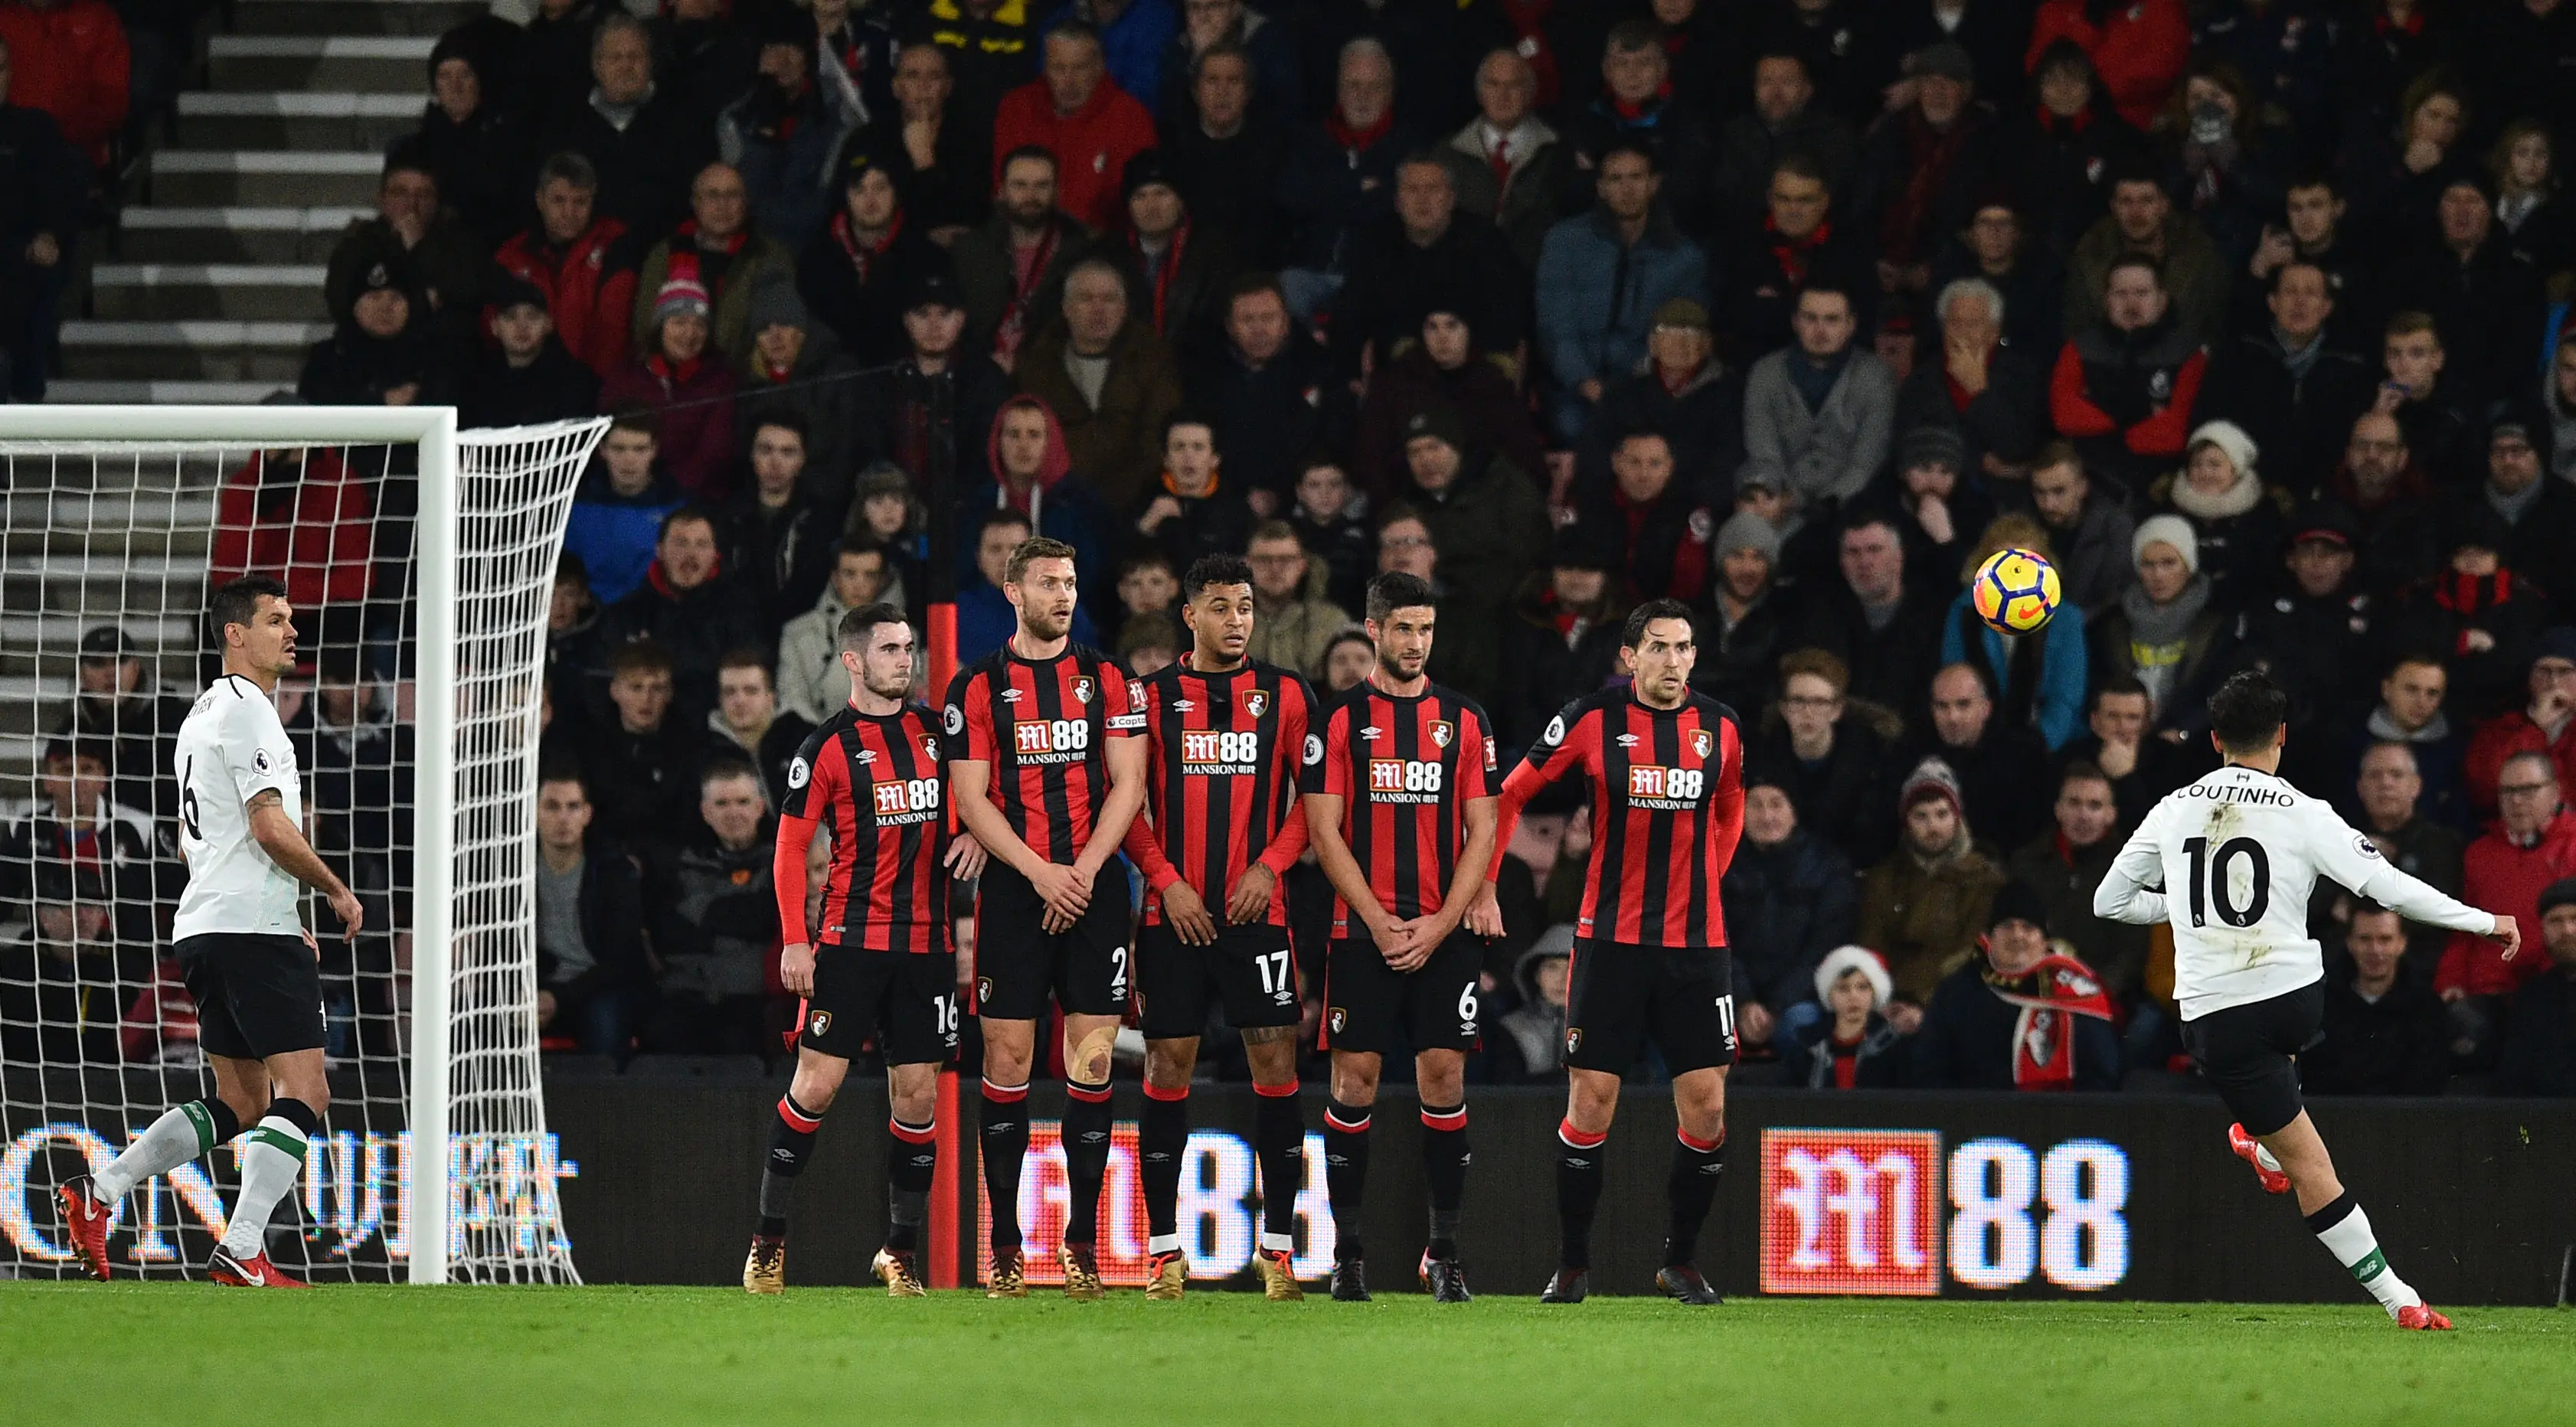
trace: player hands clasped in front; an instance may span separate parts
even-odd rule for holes
[[[1603,1185],[1603,1151],[1623,1079],[1651,1035],[1669,1068],[1679,1124],[1667,1186],[1669,1217],[1658,1287],[1684,1304],[1707,1305],[1721,1301],[1694,1264],[1697,1239],[1714,1201],[1723,1166],[1725,1079],[1737,1055],[1729,958],[1719,892],[1743,826],[1742,743],[1733,711],[1694,692],[1688,682],[1697,655],[1691,612],[1678,601],[1657,598],[1631,612],[1620,639],[1633,682],[1576,700],[1555,717],[1502,787],[1498,845],[1506,845],[1521,808],[1542,789],[1567,776],[1582,776],[1591,791],[1592,848],[1569,977],[1565,1059],[1570,1087],[1556,1176],[1561,1226],[1560,1266],[1541,1296],[1544,1303],[1578,1303],[1588,1293],[1589,1239]]]
[[[1139,683],[1148,738],[1146,815],[1129,826],[1124,845],[1148,883],[1136,962],[1136,997],[1147,1050],[1140,1156],[1149,1228],[1149,1299],[1181,1298],[1188,1272],[1176,1215],[1188,1132],[1187,1097],[1212,997],[1241,1035],[1259,1102],[1255,1136],[1264,1218],[1254,1264],[1272,1301],[1303,1298],[1293,1267],[1295,1206],[1303,1175],[1304,1128],[1295,1060],[1302,1001],[1290,945],[1283,879],[1309,840],[1303,816],[1292,807],[1314,709],[1313,692],[1295,673],[1246,658],[1255,615],[1251,565],[1238,556],[1209,556],[1192,564],[1181,589],[1193,647],[1176,662]]]
[[[984,1046],[981,1148],[992,1223],[989,1297],[1025,1297],[1018,1190],[1029,1140],[1026,1098],[1039,1025],[1051,997],[1063,1017],[1067,1106],[1061,1123],[1069,1206],[1059,1257],[1067,1296],[1098,1299],[1097,1221],[1112,1132],[1111,1056],[1129,985],[1130,902],[1123,868],[1103,874],[1145,797],[1143,721],[1122,671],[1104,654],[1068,641],[1077,590],[1072,547],[1037,537],[1018,545],[1007,565],[1002,589],[1017,612],[1017,629],[1004,647],[957,673],[944,716],[955,805],[991,860],[979,885],[975,994]]]
[[[916,637],[900,609],[882,602],[847,611],[837,627],[838,656],[850,679],[849,702],[808,737],[791,762],[772,866],[784,942],[781,969],[785,990],[801,996],[797,1071],[779,1104],[760,1183],[758,1223],[743,1273],[744,1288],[757,1294],[783,1291],[788,1198],[856,1051],[874,1036],[887,1067],[891,1106],[887,1235],[871,1267],[893,1297],[921,1296],[920,1241],[936,1161],[935,1116],[938,1070],[955,1051],[960,1027],[950,920],[950,880],[977,876],[985,856],[973,838],[948,833],[944,750],[931,709],[909,701]],[[832,853],[819,922],[808,926],[807,853],[818,829],[827,829]]]
[[[2228,1139],[2270,1193],[2294,1192],[2310,1229],[2403,1329],[2448,1329],[2452,1325],[2396,1274],[2377,1245],[2368,1217],[2338,1179],[2326,1147],[2303,1107],[2294,1057],[2320,1040],[2325,998],[2321,951],[2306,928],[2312,886],[2320,873],[2354,893],[2420,922],[2501,940],[2508,960],[2520,947],[2515,920],[2460,903],[2384,861],[2374,841],[2279,777],[2287,699],[2265,674],[2234,674],[2209,698],[2212,738],[2226,765],[2162,799],[2127,841],[2094,894],[2095,915],[2134,924],[2171,923],[2175,948],[2175,989],[2183,1042],[2236,1118]]]
[[[303,807],[296,759],[273,703],[275,686],[296,663],[295,628],[283,584],[251,576],[225,584],[211,596],[210,620],[222,652],[222,675],[196,700],[175,741],[176,770],[181,790],[181,855],[190,875],[172,926],[175,953],[198,1011],[200,1046],[214,1070],[216,1094],[169,1109],[107,1167],[57,1190],[72,1240],[93,1275],[110,1278],[106,1244],[110,1218],[128,1191],[207,1152],[253,1125],[239,1159],[242,1185],[208,1272],[214,1283],[243,1287],[304,1288],[267,1261],[262,1240],[277,1203],[291,1193],[328,1102],[318,946],[299,920],[300,884],[321,891],[352,941],[364,920],[358,898],[318,857],[302,835]]]
[[[1326,971],[1323,1044],[1331,1053],[1331,1101],[1324,1120],[1328,1195],[1338,1233],[1331,1292],[1337,1301],[1367,1300],[1361,1227],[1371,1123],[1384,1055],[1405,1046],[1414,1052],[1430,1210],[1428,1244],[1417,1273],[1438,1302],[1470,1300],[1457,1240],[1469,1151],[1463,1086],[1465,1055],[1477,1045],[1481,954],[1470,932],[1500,935],[1499,913],[1477,895],[1496,845],[1491,727],[1476,703],[1429,680],[1426,671],[1436,632],[1435,594],[1418,576],[1387,572],[1368,585],[1366,630],[1377,652],[1371,675],[1334,705],[1307,746],[1303,790],[1308,832],[1337,897]]]

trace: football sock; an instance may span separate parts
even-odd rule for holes
[[[1349,1107],[1336,1100],[1329,1102],[1323,1119],[1328,1198],[1336,1229],[1336,1260],[1363,1258],[1360,1224],[1368,1166],[1371,1113],[1367,1107]]]
[[[1454,1259],[1457,1255],[1456,1237],[1467,1170],[1471,1157],[1466,1130],[1466,1110],[1463,1104],[1442,1109],[1426,1104],[1419,1110],[1423,1127],[1422,1150],[1429,1202],[1428,1254],[1435,1259]]]
[[[889,1127],[892,1140],[889,1146],[888,1179],[889,1226],[885,1245],[890,1249],[909,1251],[918,1247],[937,1158],[936,1129],[933,1123],[912,1124],[890,1116]]]
[[[1296,1201],[1303,1184],[1304,1127],[1299,1083],[1293,1079],[1280,1086],[1255,1085],[1257,1099],[1255,1145],[1262,1186],[1263,1208],[1260,1248],[1264,1250],[1293,1252]]]
[[[2394,1319],[2401,1308],[2422,1303],[2421,1296],[2393,1271],[2379,1247],[2367,1216],[2348,1191],[2305,1219],[2316,1237]]]
[[[1188,1086],[1166,1090],[1147,1082],[1139,1133],[1140,1176],[1148,1217],[1149,1253],[1176,1252],[1181,1246],[1177,1225],[1178,1186],[1188,1133]]]
[[[1589,1269],[1589,1240],[1603,1186],[1602,1150],[1607,1134],[1581,1132],[1568,1121],[1559,1127],[1560,1150],[1556,1175],[1561,1239],[1560,1266],[1572,1269]]]
[[[821,1114],[803,1109],[790,1094],[783,1094],[776,1107],[777,1118],[764,1160],[760,1184],[757,1235],[778,1239],[787,1233],[787,1206],[792,1186],[811,1155]]]
[[[1711,1210],[1723,1171],[1723,1133],[1716,1140],[1702,1141],[1678,1130],[1667,1186],[1669,1217],[1664,1256],[1664,1266],[1671,1267],[1693,1263],[1699,1234]]]
[[[220,1099],[190,1101],[163,1113],[128,1148],[92,1177],[97,1199],[112,1206],[141,1182],[203,1156],[216,1145],[229,1141],[240,1132],[237,1114]]]
[[[1063,1236],[1067,1244],[1096,1244],[1099,1206],[1109,1157],[1112,1123],[1111,1087],[1107,1084],[1089,1085],[1068,1081],[1066,1106],[1061,1131],[1066,1160],[1069,1196],[1067,1221]]]
[[[289,1097],[272,1100],[268,1113],[251,1132],[239,1155],[242,1180],[234,1211],[222,1240],[222,1247],[236,1258],[247,1258],[263,1252],[265,1230],[278,1203],[292,1192],[297,1177],[305,1164],[307,1142],[318,1126],[318,1118],[304,1102]]]
[[[1019,1189],[1029,1138],[1025,1103],[1028,1085],[998,1086],[988,1079],[983,1082],[980,1125],[982,1167],[991,1217],[991,1246],[997,1255],[1020,1248]]]

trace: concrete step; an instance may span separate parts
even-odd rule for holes
[[[149,172],[150,202],[169,206],[373,206],[383,165],[382,151],[343,149],[325,152],[262,150],[161,150],[152,155]]]
[[[275,393],[293,389],[293,381],[55,380],[48,385],[47,402],[81,405],[115,404],[122,405],[231,405],[254,404]]]
[[[322,294],[327,269],[321,265],[145,264],[99,264],[92,272],[93,309],[99,318],[171,321],[211,318],[284,321],[318,321],[326,318]]]
[[[107,548],[134,554],[181,548],[201,551],[210,543],[216,505],[212,490],[230,464],[204,461],[191,464],[204,483],[202,489],[176,493],[169,489],[86,492],[61,490],[20,491],[0,498],[1,548],[13,565],[19,558],[41,557],[49,550]]]
[[[197,321],[71,321],[61,327],[64,375],[92,379],[153,379],[294,382],[300,374],[308,348],[330,334],[328,323]]]
[[[487,6],[464,0],[238,0],[233,9],[235,32],[254,35],[384,35],[437,36],[486,10]]]
[[[429,85],[427,62],[436,42],[433,36],[281,35],[234,34],[210,37],[208,57],[212,87],[218,91],[334,90],[423,96]]]
[[[104,615],[73,612],[0,615],[0,653],[16,656],[52,655],[75,651],[80,635],[97,624],[113,622],[122,625],[129,637],[146,649],[194,650],[197,638],[197,618],[193,611],[155,615],[130,610],[112,620]]]
[[[323,263],[349,223],[375,215],[373,207],[272,207],[268,208],[160,207],[139,205],[126,208],[120,214],[119,254],[128,261],[283,264]]]
[[[426,97],[426,86],[409,94],[324,91],[188,92],[177,96],[177,133],[187,146],[198,149],[382,150],[397,138],[418,131]]]

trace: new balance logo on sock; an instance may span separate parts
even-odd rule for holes
[[[2388,1270],[2384,1253],[2375,1247],[2362,1260],[2349,1266],[2349,1270],[2356,1281],[2366,1285]]]

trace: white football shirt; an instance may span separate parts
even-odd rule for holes
[[[189,874],[172,927],[174,940],[207,933],[300,934],[300,883],[278,866],[252,835],[245,805],[253,795],[272,790],[279,793],[286,816],[300,828],[303,816],[296,757],[270,697],[246,678],[227,674],[201,694],[181,726],[175,745],[176,770],[181,788],[181,842]]]
[[[2306,928],[2311,889],[2320,875],[2415,921],[2481,935],[2493,929],[2494,916],[2459,902],[2386,862],[2373,842],[2330,809],[2275,775],[2232,764],[2164,797],[2129,838],[2094,894],[2095,915],[2132,924],[2171,923],[2175,945],[2175,994],[2184,1020],[2280,995],[2322,979],[2322,952]]]

